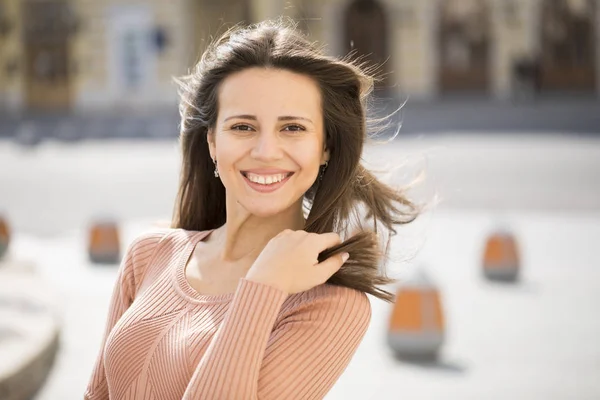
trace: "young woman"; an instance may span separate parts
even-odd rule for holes
[[[380,287],[391,282],[379,269],[383,250],[376,232],[349,224],[361,206],[375,222],[394,234],[394,225],[413,221],[419,210],[400,193],[380,182],[360,164],[366,133],[365,104],[374,82],[357,64],[325,56],[289,23],[281,20],[231,30],[211,45],[192,73],[181,80],[181,142],[183,160],[180,187],[171,228],[143,233],[131,243],[122,262],[111,302],[105,337],[84,398],[89,399],[322,399],[346,368],[369,326],[371,310],[367,293],[391,302],[394,296]],[[342,241],[350,230],[359,233]]]

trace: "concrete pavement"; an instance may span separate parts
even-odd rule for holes
[[[401,229],[393,245],[395,261],[390,267],[399,278],[424,264],[442,292],[447,320],[447,338],[440,363],[432,365],[415,365],[395,361],[384,342],[390,306],[372,298],[373,316],[371,328],[347,371],[327,399],[467,398],[518,399],[599,398],[600,321],[594,306],[600,303],[599,257],[595,248],[600,239],[600,140],[587,136],[490,133],[483,136],[448,132],[443,135],[406,137],[390,144],[369,148],[364,160],[369,166],[389,171],[391,166],[400,168],[388,177],[390,182],[405,183],[424,167],[428,179],[413,192],[422,201],[438,193],[444,201],[416,223]],[[36,400],[80,399],[91,370],[103,332],[110,292],[116,276],[116,267],[91,267],[85,254],[87,226],[96,214],[111,215],[122,221],[123,245],[155,220],[169,217],[176,188],[179,158],[175,141],[120,141],[74,143],[48,142],[30,150],[8,141],[0,142],[0,207],[8,216],[14,230],[13,255],[32,260],[49,286],[58,292],[60,313],[63,317],[61,349],[49,380]],[[479,265],[485,236],[500,223],[512,227],[523,248],[523,282],[513,286],[492,285],[480,277]],[[415,252],[412,260],[401,262]]]

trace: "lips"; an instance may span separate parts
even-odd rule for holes
[[[258,192],[263,193],[269,193],[274,191],[282,187],[290,178],[294,174],[293,172],[287,173],[285,178],[279,182],[268,184],[263,184],[252,182],[246,175],[243,171],[240,171],[243,178],[247,185],[252,189]]]
[[[252,173],[258,175],[266,175],[287,174],[292,174],[293,172],[294,171],[290,171],[281,169],[268,168],[265,168],[261,169],[256,169],[246,170],[240,171],[244,174],[248,173]]]
[[[294,172],[285,171],[269,173],[263,173],[255,172],[255,170],[250,170],[246,171],[240,171],[243,176],[247,178],[248,177],[248,173],[251,173],[255,175],[270,176],[272,175],[285,174],[285,178],[287,178],[291,176]]]

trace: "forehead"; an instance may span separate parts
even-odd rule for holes
[[[281,69],[251,68],[230,75],[223,81],[219,90],[219,118],[226,118],[226,114],[234,113],[253,114],[259,117],[271,115],[276,117],[280,115],[295,115],[315,118],[321,115],[321,97],[318,84],[308,76]]]

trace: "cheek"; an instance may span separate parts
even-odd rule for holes
[[[219,138],[216,143],[216,152],[217,160],[223,168],[229,169],[233,168],[233,164],[239,160],[243,155],[246,150],[239,143],[234,140],[230,140],[223,135],[223,137]]]
[[[236,164],[239,160],[234,152],[227,150],[222,150],[226,147],[220,147],[216,154],[217,158],[217,163],[220,176],[219,180],[220,179],[225,187],[232,188],[235,183],[236,176],[235,175],[236,173],[235,168]]]
[[[322,149],[320,143],[317,141],[309,140],[311,141],[301,142],[295,144],[289,148],[289,153],[300,167],[303,171],[318,171],[322,154]]]
[[[314,175],[318,174],[320,163],[319,165],[320,159],[318,158],[312,157],[304,160],[302,162],[301,166],[304,173],[308,175]]]

